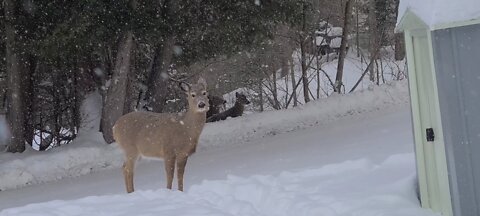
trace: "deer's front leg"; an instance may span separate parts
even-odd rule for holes
[[[175,156],[165,157],[165,166],[167,181],[167,187],[168,189],[172,189],[172,184],[174,175],[175,165],[175,160],[176,160]]]
[[[127,193],[131,193],[134,191],[134,187],[133,180],[134,170],[136,158],[131,157],[127,157],[123,165],[123,173],[125,180],[126,189]]]
[[[188,156],[180,156],[182,157],[178,157],[177,162],[177,171],[178,189],[181,191],[183,191],[183,181],[184,173],[187,162]]]

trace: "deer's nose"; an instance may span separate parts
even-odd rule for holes
[[[207,105],[203,102],[200,102],[198,105],[199,108],[203,108]]]

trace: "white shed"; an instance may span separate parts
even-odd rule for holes
[[[446,216],[480,216],[480,113],[480,45],[480,0],[400,0],[399,17],[397,24],[397,31],[404,32],[406,45],[414,137],[420,197],[422,206],[441,213]]]

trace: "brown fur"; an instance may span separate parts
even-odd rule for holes
[[[234,106],[227,110],[221,113],[214,115],[207,119],[207,122],[213,122],[227,119],[229,117],[236,118],[234,117],[242,116],[244,111],[244,107],[245,105],[250,103],[250,102],[246,97],[245,95],[240,93],[236,92],[236,101]]]
[[[209,104],[206,91],[206,82],[201,78],[196,85],[190,86],[185,83],[182,87],[187,94],[188,105],[189,105],[187,112],[178,114],[166,113],[140,112],[133,112],[125,115],[119,118],[113,128],[114,138],[125,154],[125,161],[123,167],[123,171],[127,193],[134,192],[133,178],[135,165],[140,156],[164,159],[165,168],[167,180],[167,188],[171,189],[176,165],[177,171],[178,189],[183,192],[183,177],[188,157],[195,152],[199,137],[203,129]],[[204,105],[202,109],[201,104]]]
[[[220,108],[224,106],[226,102],[222,97],[211,95],[208,96],[210,106],[208,111],[206,115],[207,119],[212,116],[216,114],[220,113]]]

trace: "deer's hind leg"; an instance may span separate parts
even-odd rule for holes
[[[165,162],[165,168],[167,180],[167,187],[168,189],[172,189],[172,184],[174,176],[176,158],[174,154],[170,154],[169,156],[165,157],[164,164]]]
[[[125,181],[126,189],[127,193],[130,193],[134,191],[134,185],[133,180],[135,164],[138,159],[138,152],[137,154],[127,155],[126,156],[125,161],[123,165],[123,173]]]

